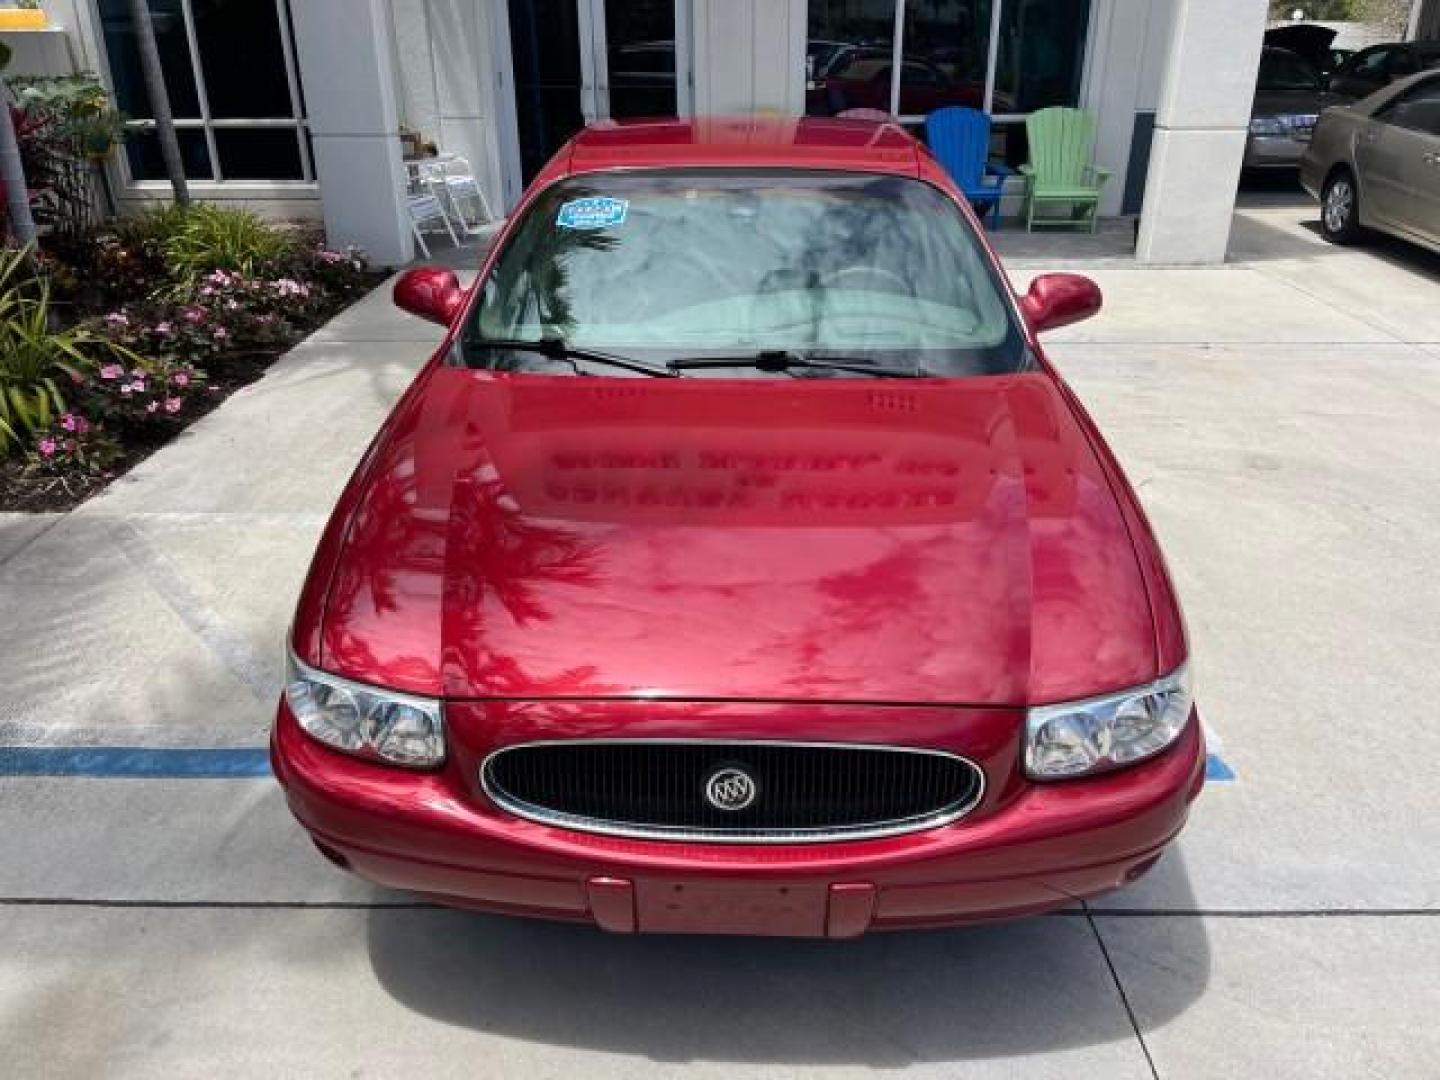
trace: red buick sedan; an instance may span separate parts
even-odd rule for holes
[[[609,126],[584,131],[537,178],[468,291],[448,271],[411,270],[395,289],[400,306],[446,325],[449,334],[386,422],[347,487],[322,538],[292,625],[288,678],[273,735],[273,764],[295,814],[330,860],[376,882],[481,910],[589,922],[618,931],[840,936],[1037,913],[1124,885],[1149,868],[1178,833],[1203,782],[1204,744],[1193,706],[1182,617],[1153,533],[1101,435],[1043,354],[1035,335],[1096,313],[1101,293],[1083,277],[1045,275],[1017,297],[960,193],[929,154],[899,128],[852,120],[712,120]]]

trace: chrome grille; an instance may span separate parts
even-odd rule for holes
[[[583,831],[647,838],[763,843],[829,841],[885,836],[935,827],[957,820],[979,803],[985,783],[981,770],[969,760],[938,751],[856,744],[787,743],[764,741],[576,741],[524,744],[499,750],[488,757],[481,769],[482,786],[496,804],[522,818]],[[748,801],[736,786],[737,770],[754,785]],[[716,798],[706,797],[713,780]]]

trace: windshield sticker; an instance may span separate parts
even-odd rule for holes
[[[557,220],[559,227],[567,229],[590,231],[617,227],[625,223],[628,213],[629,201],[601,196],[593,196],[570,201],[561,206]]]

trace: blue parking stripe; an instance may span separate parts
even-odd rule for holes
[[[1237,779],[1236,774],[1218,754],[1211,753],[1207,756],[1206,781],[1211,783],[1218,782],[1231,782]]]
[[[164,749],[108,747],[0,747],[0,776],[165,779],[236,779],[268,777],[270,773],[268,750],[261,748],[177,748]]]

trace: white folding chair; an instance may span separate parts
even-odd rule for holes
[[[478,232],[482,226],[495,219],[489,204],[468,160],[452,154],[442,154],[432,160],[417,163],[417,179],[420,185],[443,201],[456,224],[466,233]],[[466,210],[467,203],[474,209],[473,222]]]
[[[423,235],[423,227],[438,222],[443,226],[455,247],[460,247],[460,241],[448,216],[439,198],[429,194],[412,194],[407,196],[407,208],[410,216],[412,231],[416,241],[427,260],[432,255]]]

